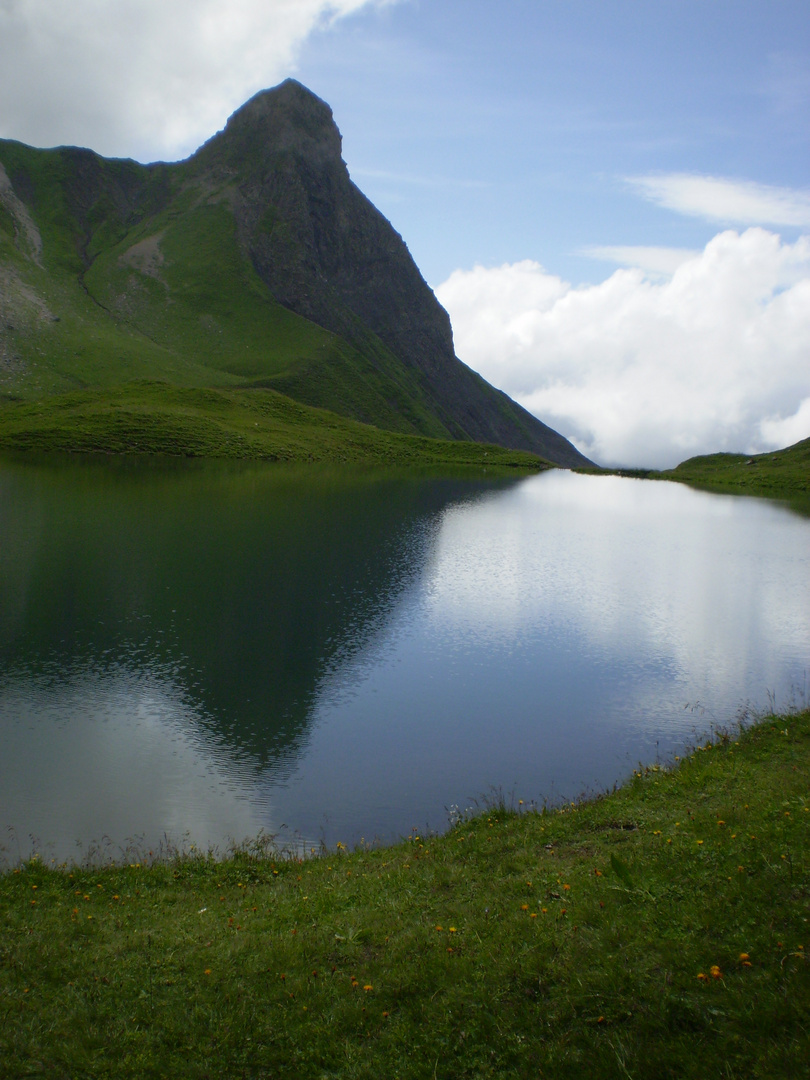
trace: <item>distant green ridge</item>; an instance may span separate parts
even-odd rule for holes
[[[764,492],[789,492],[810,493],[810,437],[784,449],[756,455],[723,453],[693,457],[681,463],[675,469],[662,472],[663,477],[701,485],[726,488],[733,490],[747,490]]]
[[[636,478],[672,480],[689,484],[696,487],[726,492],[792,498],[804,503],[803,496],[810,495],[810,437],[781,450],[754,455],[720,453],[693,457],[668,470],[632,469],[604,470],[591,467],[577,471],[592,473],[609,473]]]

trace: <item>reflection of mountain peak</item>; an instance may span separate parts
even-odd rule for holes
[[[223,752],[249,755],[257,765],[273,760],[275,773],[293,765],[306,739],[313,701],[324,674],[351,659],[387,618],[403,591],[423,567],[430,542],[428,524],[448,505],[494,485],[482,481],[422,480],[404,475],[378,478],[312,469],[285,470],[266,466],[130,469],[73,466],[24,469],[12,513],[0,515],[0,546],[10,582],[0,604],[0,656],[6,665],[24,662],[27,670],[53,660],[65,671],[83,665],[105,667],[121,658],[128,669],[172,671]]]

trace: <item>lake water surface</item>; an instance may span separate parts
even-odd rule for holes
[[[152,848],[164,838],[220,847],[263,830],[306,845],[394,839],[414,827],[443,829],[453,805],[462,810],[498,790],[515,799],[557,801],[612,786],[641,762],[667,758],[713,727],[733,723],[741,708],[785,707],[805,699],[810,658],[810,519],[763,500],[706,494],[673,484],[554,472],[512,480],[214,463],[128,462],[17,463],[0,464],[0,846],[11,861],[36,849],[54,858],[81,858],[96,841],[114,855],[133,840]]]

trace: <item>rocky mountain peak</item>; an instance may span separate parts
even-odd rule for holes
[[[207,142],[196,156],[223,151],[229,160],[238,159],[241,167],[258,154],[263,159],[288,154],[305,159],[310,165],[318,167],[342,162],[342,140],[329,105],[294,79],[288,79],[276,87],[259,92],[230,116],[224,129]]]
[[[538,452],[562,464],[584,464],[585,460],[571,445],[463,365],[455,355],[449,317],[423,279],[401,236],[353,183],[341,154],[342,140],[329,105],[295,80],[289,79],[274,88],[259,92],[229,118],[224,130],[206,143],[188,163],[192,171],[207,172],[228,185],[240,243],[247,259],[280,304],[349,341],[362,350],[369,347],[368,330],[412,373],[432,402],[435,413],[452,437],[475,439]]]

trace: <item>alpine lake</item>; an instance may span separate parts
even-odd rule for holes
[[[264,835],[289,851],[396,840],[414,829],[440,831],[468,809],[495,801],[553,805],[612,788],[642,763],[668,762],[694,743],[756,711],[806,703],[810,660],[810,516],[772,500],[710,494],[672,483],[553,471],[521,477],[161,460],[0,459],[0,867],[36,852],[48,860],[129,859],[178,848],[226,851],[232,843]]]

